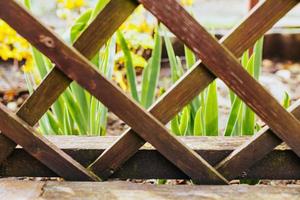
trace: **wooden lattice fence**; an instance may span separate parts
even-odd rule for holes
[[[0,160],[2,164],[0,176],[60,176],[67,180],[86,181],[104,180],[110,177],[127,178],[188,178],[199,184],[227,184],[232,179],[241,178],[300,179],[300,161],[296,155],[300,156],[300,123],[296,118],[300,117],[299,101],[287,112],[263,87],[244,70],[237,59],[280,19],[300,1],[296,0],[267,0],[258,4],[242,22],[218,42],[174,0],[112,0],[79,37],[72,48],[68,46],[50,30],[44,26],[14,0],[0,0],[0,18],[4,20],[33,45],[53,61],[56,65],[16,114],[10,112],[0,104]],[[125,95],[121,90],[99,73],[95,69],[89,61],[140,3],[163,23],[201,59],[167,92],[147,111]],[[244,139],[222,138],[222,142],[217,138],[179,138],[171,135],[164,125],[218,76],[268,125],[253,137]],[[58,138],[54,137],[46,138],[38,133],[32,128],[73,80],[82,86],[132,128],[115,141],[111,138],[89,138],[65,137]],[[275,149],[283,140],[290,148],[284,147]],[[140,148],[148,141],[155,148]],[[17,143],[23,148],[15,148]]]

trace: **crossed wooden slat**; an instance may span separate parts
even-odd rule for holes
[[[137,7],[137,3],[130,1],[116,0],[112,0],[96,18],[90,25],[79,37],[74,43],[74,47],[83,54],[86,58],[91,59],[106,41],[125,20],[132,12]],[[34,92],[26,101],[16,114],[30,125],[35,125],[38,121],[70,84],[73,81],[70,79],[55,66]],[[1,135],[1,145],[4,152],[0,155],[0,164],[12,152],[16,145]],[[102,19],[104,18],[108,19],[108,21]],[[102,30],[100,31],[94,31],[96,30]]]
[[[22,35],[38,48],[57,64],[59,69],[63,71],[70,78],[78,82],[100,100],[136,131],[128,131],[90,167],[96,173],[102,178],[106,178],[112,173],[124,162],[133,155],[146,140],[154,146],[168,159],[194,180],[203,183],[227,183],[224,178],[198,155],[168,133],[166,129],[154,118],[129,99],[108,81],[96,72],[85,59],[72,49],[65,45],[50,32],[13,1],[5,2],[1,0],[0,17],[4,19]],[[148,0],[141,0],[140,2],[192,49],[203,61],[205,65],[198,62],[196,66],[162,98],[149,110],[159,120],[165,123],[213,80],[215,76],[207,70],[205,66],[222,79],[275,131],[278,136],[289,144],[295,152],[299,152],[299,136],[299,122],[288,113],[253,79],[243,69],[233,55],[220,45],[181,7],[172,0],[164,0],[159,2]],[[288,11],[297,4],[298,0],[267,0],[254,10],[247,19],[222,42],[238,57],[246,49]],[[47,110],[59,95],[68,85],[71,81],[63,76],[61,72],[55,68],[44,81],[44,82],[23,106],[28,114],[33,107],[30,99],[40,97],[35,93],[43,94],[49,98],[53,91],[42,89],[47,87],[46,80],[63,80],[63,87],[53,86],[52,87],[60,88],[53,98],[45,103],[40,102],[43,108],[36,116],[41,115]],[[104,10],[93,23],[96,24],[99,16],[107,11],[107,16],[121,3],[128,6],[126,12],[111,30],[106,32],[105,39],[110,36],[136,5],[128,0],[112,0]],[[243,161],[239,159],[240,151],[247,159],[247,148],[242,148],[242,151],[238,150],[217,167],[227,176],[226,167],[233,161],[242,171],[244,166],[238,164]],[[9,129],[6,125],[0,123],[0,129],[9,137],[21,145],[29,152],[34,155],[36,148],[26,149],[18,139],[19,135],[13,134],[13,128]],[[85,35],[92,35],[97,26],[88,28],[81,38]],[[107,98],[107,94],[120,98],[120,102],[112,102]],[[270,105],[266,105],[259,101],[261,99],[269,99]],[[124,109],[132,110],[135,116],[130,115]],[[14,145],[9,141],[7,146],[13,149]],[[269,149],[265,150],[265,154],[273,149],[271,144]],[[253,138],[253,142],[245,146],[250,146],[258,140]],[[117,14],[111,14],[112,19],[117,18]],[[82,47],[81,51],[93,52]],[[286,118],[284,122],[278,118],[282,116]],[[52,165],[47,166],[58,173]],[[14,17],[13,12],[21,14]],[[86,53],[87,58],[93,54]],[[142,119],[146,124],[140,125]],[[31,33],[32,26],[36,31]],[[100,38],[95,37],[94,43]],[[31,133],[26,137],[33,137]],[[43,148],[47,144],[42,142]],[[11,120],[12,116],[5,117]],[[101,26],[107,25],[105,21]],[[33,131],[26,128],[27,132]],[[248,166],[254,163],[250,161]],[[29,25],[30,29],[24,26]],[[83,73],[87,77],[82,77]],[[274,135],[269,131],[269,135]]]
[[[207,181],[215,183],[224,184],[228,182],[224,178],[201,157],[169,133],[167,129],[156,119],[123,93],[119,88],[115,86],[108,80],[96,71],[86,58],[73,49],[69,47],[60,40],[49,30],[43,26],[34,18],[14,1],[7,1],[9,2],[0,1],[1,12],[0,16],[33,45],[46,55],[55,63],[59,69],[65,73],[70,79],[75,80],[92,94],[136,131],[144,139],[150,142],[163,155],[189,176],[196,182],[201,181],[200,177],[207,177]],[[12,136],[12,132],[3,132],[7,136]],[[30,154],[32,152],[20,143]],[[153,129],[159,134],[152,134]],[[13,13],[18,13],[17,17]],[[193,163],[193,167],[188,163]],[[17,138],[10,138],[16,140]]]
[[[295,0],[288,1],[282,0],[268,0],[263,3],[259,4],[237,27],[220,41],[223,44],[236,56],[240,57],[244,51],[253,45],[258,38],[269,29],[292,8],[299,2]],[[197,95],[209,85],[216,77],[199,61],[198,61],[190,71],[183,77],[148,110],[159,120],[164,123],[168,123],[172,118],[176,114]],[[107,149],[93,164],[90,168],[103,178],[107,178],[123,164],[127,160],[138,151],[138,150],[145,142],[135,134],[133,130],[128,130],[122,135],[120,139],[113,144],[111,148]],[[261,155],[261,149],[258,144],[254,150],[258,152],[257,154]],[[237,164],[241,163],[237,156],[236,158]],[[274,147],[269,147],[268,152],[272,151]],[[249,160],[249,166],[253,164],[252,160]],[[240,166],[240,170],[248,169]],[[249,156],[245,150],[245,157]],[[232,168],[234,171],[236,168]]]

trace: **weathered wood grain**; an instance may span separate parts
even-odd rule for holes
[[[180,39],[191,49],[196,53],[208,69],[225,82],[228,86],[231,89],[272,129],[274,133],[289,145],[298,156],[300,156],[300,122],[283,108],[255,79],[248,74],[231,52],[221,45],[178,3],[173,0],[161,0],[159,4],[156,2],[149,0],[141,0],[139,1],[163,23]],[[262,101],[262,99],[267,99],[267,102]]]
[[[274,186],[251,186],[243,185],[221,186],[182,186],[166,185],[164,186],[160,185],[138,184],[122,182],[98,183],[91,186],[86,183],[66,183],[68,182],[56,183],[52,182],[47,184],[44,188],[45,192],[43,193],[42,198],[47,199],[59,199],[63,198],[68,199],[87,199],[91,198],[98,199],[106,199],[110,200],[115,199],[134,199],[177,200],[187,199],[192,200],[206,199],[207,200],[216,200],[220,199],[227,200],[236,200],[245,199],[249,200],[282,199],[299,199],[300,190],[299,186],[292,187]],[[61,189],[70,188],[75,193],[71,194]]]
[[[127,18],[133,11],[136,7],[138,3],[128,0],[127,1],[121,0],[111,0],[103,10],[96,17],[86,29],[78,38],[74,44],[74,48],[81,52],[86,58],[91,59],[96,53],[114,33],[117,29]],[[34,126],[65,89],[69,86],[72,81],[55,66],[51,72],[46,77],[30,97],[26,101],[16,114],[30,125]],[[15,147],[15,143],[5,137],[4,135],[0,134],[0,148],[3,153],[0,156],[0,163],[9,156]]]
[[[242,53],[254,44],[256,40],[268,30],[281,18],[299,2],[298,0],[266,0],[268,1],[261,2],[249,15],[226,36],[221,39],[220,43],[224,44],[235,56],[240,57]],[[159,99],[149,110],[157,119],[166,124],[176,114],[197,95],[209,85],[216,77],[206,69],[204,64],[199,61],[195,65],[195,66]],[[126,132],[90,166],[94,170],[98,171],[102,178],[107,178],[123,164],[127,160],[138,151],[138,149],[146,142],[131,130],[126,131]]]
[[[152,144],[164,156],[189,176],[196,182],[200,181],[209,184],[227,184],[228,182],[211,166],[201,157],[172,135],[168,131],[159,121],[147,112],[135,102],[110,81],[100,74],[97,71],[86,58],[73,48],[69,47],[65,44],[50,30],[45,27],[18,4],[14,1],[7,1],[9,2],[0,1],[0,17],[10,24],[19,34],[25,38],[34,46],[49,57],[70,79],[74,80],[93,95],[120,118],[136,131],[142,138]],[[155,135],[152,134],[153,130],[158,133]],[[18,12],[18,15],[13,14]],[[31,32],[33,28],[35,31]],[[203,181],[203,177],[206,177]]]
[[[217,200],[221,199],[226,200],[238,200],[242,199],[253,200],[263,200],[267,199],[271,200],[284,199],[288,199],[295,200],[299,199],[300,191],[300,186],[286,187],[282,186],[258,185],[254,186],[244,185],[218,186],[206,186],[184,185],[163,185],[137,184],[123,181],[119,181],[99,183],[75,182],[47,182],[41,181],[41,182],[10,180],[0,180],[0,190],[3,190],[3,195],[16,198],[13,199],[17,199],[21,197],[25,200],[31,200],[30,196],[25,192],[35,190],[37,194],[33,195],[34,199],[53,200],[62,200],[60,199],[71,200],[100,199],[105,200],[131,199],[168,200],[179,200],[184,199],[197,200],[201,199],[212,200]],[[19,191],[15,190],[19,187]],[[25,193],[25,197],[21,195]]]
[[[166,159],[155,149],[147,143],[115,173],[110,177],[125,179],[131,178],[136,179],[153,179],[157,178],[168,179],[190,179],[184,173]],[[294,153],[285,145],[281,145],[275,149],[261,160],[247,170],[240,172],[236,178],[265,179],[300,179],[300,161]],[[54,136],[46,138],[75,159],[84,166],[88,166],[100,154],[115,141],[119,137],[83,137]],[[212,165],[216,165],[233,151],[248,140],[251,137],[180,137],[180,139]],[[0,168],[0,176],[5,177],[21,177],[25,176],[34,177],[55,177],[57,175],[31,156],[26,153],[21,147],[17,147],[10,157],[6,160]]]
[[[98,178],[87,170],[81,165],[42,136],[38,133],[30,126],[25,122],[9,111],[4,105],[0,104],[0,129],[4,135],[12,140],[16,143],[21,145],[28,153],[37,159],[48,167],[56,173],[62,177],[68,180],[76,180],[87,181],[98,180]],[[22,165],[19,166],[21,169]]]
[[[43,188],[45,184],[45,182],[26,182],[18,181],[4,180],[0,180],[0,199],[5,200],[14,200],[18,199],[27,200],[38,199],[43,192]]]

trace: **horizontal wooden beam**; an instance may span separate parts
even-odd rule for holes
[[[21,145],[31,156],[37,159],[42,163],[55,172],[67,180],[88,181],[95,181],[100,179],[77,162],[73,159],[71,157],[48,140],[39,133],[37,132],[29,125],[6,108],[4,105],[0,104],[0,129],[4,135],[13,141],[17,144]],[[19,169],[23,167],[22,165],[19,165]]]
[[[184,185],[162,185],[136,184],[122,181],[90,183],[86,182],[63,182],[51,181],[47,182],[41,181],[34,181],[0,180],[0,186],[1,196],[4,199],[19,199],[21,196],[24,199],[32,199],[55,200],[65,199],[69,200],[78,199],[100,199],[104,200],[119,199],[156,199],[160,200],[181,199],[188,199],[192,200],[196,199],[219,200],[233,200],[242,199],[253,200],[276,199],[299,199],[300,193],[300,186],[287,187],[281,186],[259,185],[255,186],[243,185],[219,186],[206,186]]]
[[[154,178],[173,179],[188,179],[188,177],[166,159],[149,144],[147,143],[115,173],[110,178],[131,179],[150,179]],[[280,145],[263,159],[258,162],[250,168],[239,175],[238,178],[261,179],[300,179],[300,161],[296,155],[285,145]],[[67,153],[84,166],[88,166],[100,154],[114,142],[119,138],[117,137],[93,137],[61,136],[46,137],[53,143]],[[212,165],[217,164],[227,156],[235,149],[247,141],[250,137],[179,137],[179,139],[189,147],[194,150]],[[0,168],[0,176],[5,177],[21,177],[25,176],[34,177],[46,177],[57,176],[45,166],[25,152],[21,147],[17,147],[10,157],[6,160]]]

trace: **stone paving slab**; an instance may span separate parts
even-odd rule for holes
[[[283,199],[296,200],[300,199],[300,186],[292,186],[288,187],[282,186],[268,186],[260,185],[256,186],[242,185],[220,186],[170,185],[159,185],[139,184],[127,182],[102,182],[61,182],[55,181],[49,182],[33,181],[0,180],[0,199],[3,200],[30,200],[34,199],[43,200],[88,200],[92,199],[111,200],[143,199],[148,200],[174,200],[185,199],[194,200],[198,199],[213,200],[238,200],[242,199],[253,200],[279,200]]]

